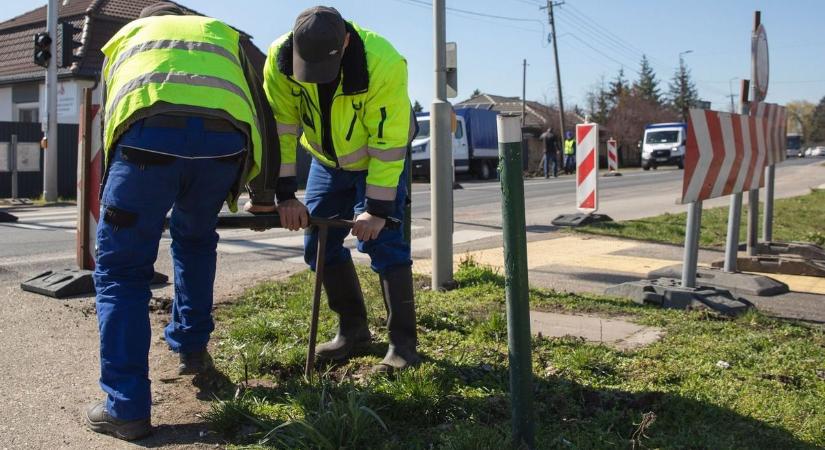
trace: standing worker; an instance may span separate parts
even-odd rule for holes
[[[138,19],[124,26],[102,49],[106,57],[102,73],[104,87],[103,140],[107,166],[101,200],[101,221],[97,229],[97,262],[94,277],[100,338],[101,386],[107,395],[106,401],[90,406],[83,416],[89,429],[127,440],[138,439],[151,433],[151,398],[148,362],[151,331],[149,317],[150,284],[167,213],[172,208],[170,223],[175,290],[171,321],[165,329],[165,341],[180,357],[179,374],[199,374],[211,369],[211,359],[205,349],[214,326],[211,314],[216,263],[217,215],[225,200],[234,211],[241,186],[260,173],[250,194],[254,197],[269,184],[274,192],[276,174],[266,164],[278,167],[279,161],[261,157],[278,155],[274,121],[255,71],[248,62],[239,33],[219,20],[186,14],[180,6],[162,1],[145,8]]]
[[[388,316],[389,350],[373,371],[384,372],[406,368],[419,362],[411,265],[410,247],[400,229],[384,229],[387,221],[403,222],[408,196],[406,185],[408,147],[415,133],[415,123],[409,98],[406,61],[384,37],[344,20],[335,8],[318,6],[305,10],[297,18],[292,31],[278,38],[270,48],[264,72],[265,90],[277,120],[281,149],[281,175],[277,189],[278,208],[283,227],[294,231],[306,227],[309,215],[327,218],[350,219],[356,216],[352,234],[358,238],[358,250],[370,256],[372,269],[379,274]],[[334,339],[316,347],[319,361],[345,361],[371,339],[363,296],[350,252],[343,245],[347,230],[330,229],[326,250],[323,282],[330,308],[339,315],[339,331]],[[294,197],[298,186],[294,179],[298,131],[303,130],[299,143],[313,155],[305,195],[306,206]],[[305,237],[305,261],[315,270],[318,230],[310,230]],[[246,209],[254,213],[273,209],[253,203]]]
[[[554,178],[558,176],[558,154],[559,146],[558,139],[552,128],[548,128],[540,137],[544,146],[545,170],[544,168],[545,178],[548,178],[551,171]]]
[[[564,170],[565,174],[572,174],[576,172],[576,142],[573,135],[572,131],[565,131],[564,152]]]

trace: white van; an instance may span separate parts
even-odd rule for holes
[[[655,169],[659,166],[670,165],[675,165],[680,169],[684,168],[685,145],[687,136],[687,127],[685,123],[660,123],[648,125],[645,129],[644,138],[642,148],[642,168],[645,170]]]

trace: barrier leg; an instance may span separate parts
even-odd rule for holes
[[[756,256],[758,243],[758,222],[759,200],[759,189],[755,189],[748,192],[748,214],[747,237],[747,256]]]
[[[696,275],[698,260],[699,241],[702,210],[702,200],[689,204],[687,216],[686,235],[685,239],[681,286],[684,288],[696,288]]]
[[[773,213],[774,199],[775,177],[775,165],[771,165],[766,168],[765,177],[766,175],[765,186],[765,206],[763,226],[763,242],[768,243],[772,241],[772,231]]]
[[[738,193],[731,196],[728,224],[725,252],[724,266],[723,271],[731,273],[737,272],[737,261],[739,242],[739,232],[741,221],[742,193]]]

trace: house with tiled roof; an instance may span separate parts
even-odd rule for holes
[[[77,59],[70,67],[58,69],[58,122],[64,124],[77,124],[83,88],[94,87],[101,71],[103,60],[102,47],[122,26],[138,17],[141,10],[158,0],[62,0],[58,2],[58,22],[69,22],[78,30],[73,39],[82,45],[74,51]],[[34,34],[46,31],[47,7],[43,6],[0,23],[0,115],[0,122],[41,122],[44,115],[45,90],[44,86],[45,70],[34,63]],[[265,55],[259,51],[248,55],[253,64],[262,67]],[[251,39],[248,35],[241,32],[243,39]],[[183,5],[179,5],[185,9],[195,12]]]

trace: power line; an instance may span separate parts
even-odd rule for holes
[[[489,23],[495,23],[500,26],[534,33],[546,34],[543,22],[535,19],[518,18],[510,17],[498,16],[490,14],[479,13],[448,7],[446,9],[453,13],[457,14],[464,19],[473,20]],[[524,22],[536,22],[542,26],[542,30],[532,29],[517,26],[510,24],[502,24],[494,20],[504,20],[509,22],[513,21]],[[432,4],[428,2],[419,0],[394,0],[394,1],[412,6],[419,7],[423,9],[432,9]]]
[[[518,22],[535,22],[542,23],[540,20],[534,19],[511,17],[497,15],[484,13],[480,13],[475,11],[466,10],[457,8],[447,7],[446,9],[449,11],[458,12],[470,15],[495,19],[502,20]],[[420,0],[403,0],[409,3],[414,3],[427,6],[432,7],[432,3],[426,1]]]

